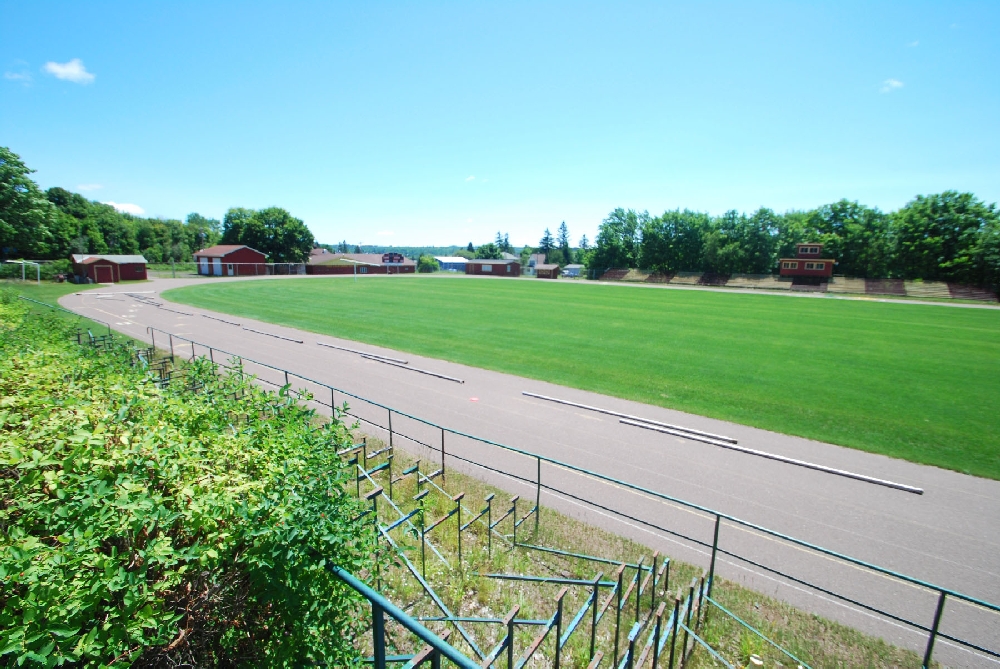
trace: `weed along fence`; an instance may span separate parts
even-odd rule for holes
[[[912,647],[917,634],[923,636],[920,653],[926,667],[937,652],[948,651],[955,664],[993,664],[1000,656],[1000,606],[857,559],[726,514],[578,466],[445,427],[302,375],[153,328],[147,329],[154,346],[168,347],[172,357],[207,357],[215,364],[255,375],[260,382],[292,392],[319,408],[349,416],[386,442],[380,449],[362,444],[343,454],[358,468],[357,493],[370,501],[373,532],[398,555],[410,574],[439,605],[441,615],[422,621],[447,622],[457,634],[451,638],[482,666],[524,666],[552,634],[562,647],[584,628],[598,638],[605,624],[616,641],[591,650],[592,666],[640,666],[639,661],[670,667],[697,646],[723,666],[732,666],[697,632],[707,611],[746,623],[713,596],[713,585],[720,570],[750,569],[777,582],[846,606],[850,612],[876,619],[898,633],[905,629]],[[517,550],[528,554],[587,561],[613,575],[595,574],[593,579],[566,579],[567,592],[553,597],[550,617],[526,619],[513,610],[504,617],[457,616],[448,611],[426,579],[430,568],[458,569],[463,559],[463,543],[472,531],[490,550]],[[628,564],[536,543],[540,526],[544,530],[543,495],[546,503],[580,506],[646,530],[700,558],[705,573],[676,600],[656,595],[669,585],[670,561],[657,558]],[[521,494],[508,500],[473,501],[448,487],[448,472],[472,473],[478,478]],[[343,579],[372,603],[374,616],[387,615],[426,642],[418,623],[384,602],[377,591],[344,573]],[[506,631],[491,647],[483,647],[468,629],[489,625]],[[384,660],[414,664],[415,657],[447,657],[464,667],[435,642],[414,656]],[[525,628],[539,628],[527,648],[513,642]],[[449,560],[439,545],[449,535],[458,552]],[[531,576],[491,574],[492,579],[531,583]],[[422,459],[404,468],[398,447]],[[428,518],[426,507],[435,498],[442,514]],[[374,659],[379,665],[379,631],[375,622]],[[797,561],[790,567],[781,555],[793,548]],[[569,596],[579,608],[565,611],[563,598]],[[546,654],[557,667],[559,652]],[[554,579],[539,577],[539,582],[554,584]]]

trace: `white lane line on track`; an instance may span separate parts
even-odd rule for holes
[[[526,396],[584,409],[618,417],[655,425],[695,436],[736,444],[737,440],[733,438],[653,420],[602,408],[526,391],[521,392]]]
[[[924,489],[887,480],[809,462],[754,449],[739,446],[719,441],[701,440],[715,446],[728,449],[747,454],[765,458],[826,473],[853,479],[872,484],[879,485],[915,494],[923,495]],[[623,418],[619,421],[624,424],[671,435],[684,437],[682,433],[655,425]]]
[[[408,364],[401,364],[379,356],[365,354],[361,354],[362,358],[378,362],[400,368],[428,375],[457,383],[464,384],[464,380],[435,372],[418,368],[408,366]]]
[[[316,344],[328,348],[340,350],[360,355],[383,359],[405,365],[409,364],[407,360],[398,359],[374,353],[371,353],[340,346],[317,341]]]

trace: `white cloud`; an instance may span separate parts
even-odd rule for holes
[[[470,182],[474,180],[475,180],[476,177],[473,175],[469,175],[465,180],[466,182]]]
[[[16,81],[31,82],[31,75],[26,72],[8,72],[10,71],[4,73],[4,78],[8,80]]]
[[[919,44],[919,40],[915,40],[907,44],[907,46],[913,48],[913,47],[917,47]]]
[[[108,201],[103,203],[113,207],[117,210],[121,212],[136,215],[141,215],[145,213],[145,210],[141,207],[135,204],[127,203],[117,203],[112,201]]]
[[[888,93],[892,91],[903,87],[905,85],[901,81],[891,78],[884,81],[880,89],[880,93]]]
[[[376,232],[377,236],[384,237],[393,236],[395,233],[392,231],[378,231],[380,232]]]
[[[100,184],[81,184],[77,186],[77,190],[82,191],[89,191],[98,190],[104,187]]]
[[[87,71],[83,63],[78,57],[65,63],[59,63],[52,61],[48,62],[44,65],[43,70],[53,75],[59,79],[66,80],[76,83],[85,84],[92,83],[96,76]]]

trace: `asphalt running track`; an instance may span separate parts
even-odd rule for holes
[[[464,380],[463,384],[414,373],[345,351],[317,345],[320,341],[382,356],[401,357],[400,352],[191,307],[169,311],[123,295],[135,291],[157,299],[161,290],[205,281],[201,279],[157,279],[141,285],[108,286],[61,298],[63,307],[110,324],[120,332],[149,342],[148,325],[297,373],[447,427],[570,463],[728,514],[784,534],[996,604],[1000,602],[1000,483],[827,444],[406,353],[411,366]],[[930,626],[937,601],[936,594],[724,522],[720,532],[720,546],[835,592]],[[773,575],[744,562],[720,555],[717,574],[922,653],[927,635]],[[710,543],[715,519],[675,505],[544,464],[543,482]],[[521,395],[526,391],[736,438],[744,446],[921,488],[925,494],[917,495],[621,424],[619,418]],[[708,567],[708,549],[544,490],[541,504],[640,541],[672,557]],[[1000,616],[949,599],[940,630],[1000,652]],[[448,435],[447,450],[534,480],[536,461]],[[1000,667],[999,661],[938,639],[934,660],[953,666]],[[449,467],[465,470],[530,500],[535,487],[449,461]],[[393,428],[429,444],[439,444],[439,432],[394,415]],[[352,401],[352,412],[385,426],[387,412]],[[282,383],[278,374],[248,365],[249,371]],[[423,458],[437,457],[399,438],[396,445],[411,448]],[[176,355],[190,355],[190,345],[175,343]],[[334,303],[316,308],[349,308],[350,304]]]

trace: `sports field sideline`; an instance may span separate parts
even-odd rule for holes
[[[211,282],[167,291],[166,298],[191,305],[564,385],[949,468],[1000,480],[1000,320],[1000,311],[701,291],[651,290],[573,282],[452,279],[416,276],[351,280],[344,278]]]

